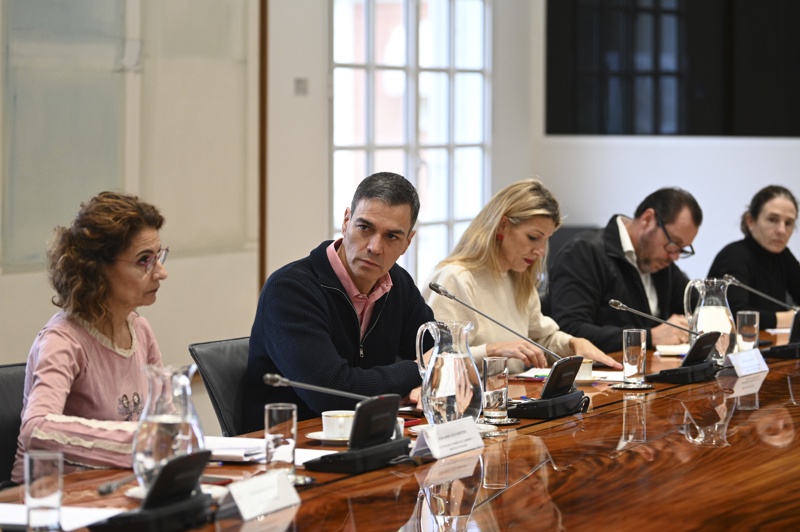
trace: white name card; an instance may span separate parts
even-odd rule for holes
[[[220,505],[220,513],[227,515],[232,507],[237,508],[242,520],[247,521],[260,516],[268,514],[287,507],[300,504],[300,499],[293,485],[284,472],[274,471],[259,475],[252,478],[229,484],[229,493]]]
[[[484,447],[483,441],[472,417],[468,417],[442,424],[430,425],[422,429],[411,451],[410,456],[424,456],[430,454],[437,459],[455,455],[467,451]]]
[[[761,353],[758,349],[753,349],[727,355],[724,363],[724,367],[732,367],[735,369],[737,376],[741,377],[754,374],[768,371],[769,369]]]

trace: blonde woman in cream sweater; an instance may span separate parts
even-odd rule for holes
[[[475,326],[469,337],[471,353],[478,364],[486,356],[503,356],[509,358],[509,372],[515,375],[531,367],[547,367],[547,361],[542,350],[456,302],[432,292],[428,286],[435,281],[460,299],[561,356],[578,355],[601,362],[615,369],[621,369],[621,365],[606,355],[586,339],[574,337],[560,330],[556,322],[542,313],[536,286],[546,258],[548,239],[561,224],[559,204],[555,197],[537,179],[526,179],[505,187],[490,200],[467,228],[452,253],[440,263],[425,284],[422,293],[438,321],[471,321]]]

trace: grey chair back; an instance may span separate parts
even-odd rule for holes
[[[243,381],[247,368],[249,345],[249,337],[233,339],[191,344],[188,348],[191,356],[195,362],[206,387],[223,435],[230,437],[244,433],[244,402]]]
[[[26,363],[18,363],[6,365],[0,365],[0,483],[10,480],[11,472],[13,467],[17,449],[17,444],[21,422]]]

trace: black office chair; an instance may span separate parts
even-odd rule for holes
[[[6,365],[0,365],[0,489],[15,484],[10,482],[11,473],[14,464],[17,448],[17,443],[20,430],[26,362]]]
[[[247,368],[249,345],[249,337],[191,344],[188,349],[199,370],[204,382],[224,436],[232,437],[244,432],[243,411],[244,413],[243,380]]]

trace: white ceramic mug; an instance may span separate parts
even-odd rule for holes
[[[333,410],[322,412],[322,418],[323,432],[326,438],[335,439],[350,438],[355,412],[351,410]]]

